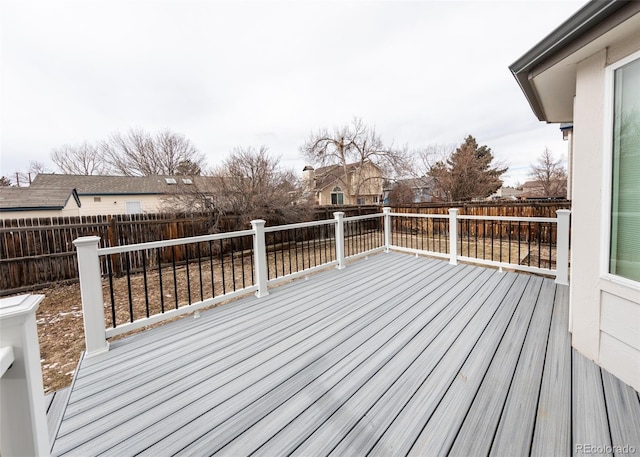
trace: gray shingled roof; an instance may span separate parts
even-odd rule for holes
[[[79,202],[75,189],[68,187],[64,188],[56,187],[43,188],[23,187],[0,187],[0,211],[17,211],[40,210],[60,210],[64,208],[70,198],[74,198]]]
[[[141,177],[119,176],[92,176],[57,174],[38,174],[31,185],[32,189],[46,189],[58,187],[71,187],[76,189],[79,195],[125,195],[140,194],[159,195],[174,192],[176,184],[167,184],[166,178],[173,178],[178,185],[189,185],[181,183],[183,179],[190,179],[196,185],[202,185],[206,188],[206,182],[217,178],[197,176],[193,177],[179,176],[149,176]]]

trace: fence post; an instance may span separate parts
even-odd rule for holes
[[[44,295],[22,295],[0,300],[0,348],[2,352],[2,371],[0,375],[0,435],[2,439],[0,443],[0,454],[8,456],[18,455],[49,456],[49,440],[42,377],[39,345],[35,314],[40,302],[44,299]]]
[[[457,265],[457,253],[458,249],[457,245],[458,229],[457,222],[458,208],[449,208],[449,224],[450,240],[449,238],[450,246],[450,259],[449,263],[452,265]]]
[[[83,313],[86,353],[87,357],[108,351],[109,345],[106,339],[104,317],[104,308],[100,267],[97,249],[100,239],[97,235],[77,238],[73,243],[77,249],[78,266]]]
[[[384,221],[384,234],[385,248],[385,252],[390,252],[391,240],[391,217],[390,215],[391,211],[391,207],[383,207]]]
[[[556,276],[555,283],[562,285],[569,285],[568,273],[569,263],[570,216],[570,210],[562,209],[556,211],[557,215],[557,232],[556,267]]]
[[[336,221],[336,225],[335,232],[336,240],[335,244],[336,248],[336,258],[338,262],[337,269],[342,269],[345,267],[344,262],[345,255],[344,254],[344,212],[334,212],[334,217]]]
[[[256,280],[258,288],[256,295],[258,297],[269,296],[267,274],[267,255],[265,235],[265,220],[251,220],[252,227],[254,231],[254,257],[255,265],[254,265]]]

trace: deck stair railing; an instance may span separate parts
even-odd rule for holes
[[[556,283],[568,284],[569,210],[559,210],[557,218],[482,217],[458,215],[458,209],[450,209],[449,215],[392,213],[390,208],[384,208],[382,213],[345,218],[342,212],[333,213],[335,219],[269,227],[261,220],[253,221],[249,230],[98,249],[99,237],[81,237],[76,240],[85,326],[86,357],[108,350],[108,338],[187,313],[209,306],[252,292],[260,297],[269,294],[269,285],[331,266],[343,269],[348,259],[384,251],[396,250],[445,258],[452,264],[465,261],[556,276]]]

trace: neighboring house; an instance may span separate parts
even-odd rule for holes
[[[140,177],[118,176],[96,176],[53,174],[38,174],[28,189],[47,193],[50,189],[67,188],[75,188],[80,200],[77,216],[149,213],[162,212],[173,206],[181,205],[196,210],[206,208],[208,204],[212,204],[214,196],[209,194],[210,183],[214,178],[197,176],[193,177],[179,176],[154,176]],[[187,203],[185,196],[191,198]]]
[[[320,205],[359,205],[378,204],[382,202],[383,184],[382,171],[378,166],[367,160],[363,164],[357,163],[346,164],[347,173],[342,165],[333,165],[315,169],[309,165],[305,166],[303,170],[303,178],[304,194],[311,198],[314,203]]]
[[[571,283],[570,289],[572,346],[636,389],[640,391],[640,3],[607,0],[588,3],[510,67],[537,117],[549,123],[572,123],[572,190]]]
[[[566,199],[567,195],[566,188],[567,184],[567,180],[550,180],[550,185],[551,195],[546,195],[546,193],[543,182],[535,180],[525,182],[522,186],[522,190],[520,194],[520,198],[525,199],[533,199],[537,200],[546,199]]]
[[[384,189],[384,203],[387,204],[390,202],[390,195],[393,191],[403,187],[411,190],[411,201],[406,201],[402,203],[423,203],[432,201],[433,196],[432,195],[433,179],[428,177],[421,177],[419,178],[413,178],[401,179],[387,183]]]
[[[62,217],[79,216],[81,208],[81,200],[75,188],[63,188],[53,187],[45,189],[26,187],[0,187],[0,219],[19,219],[53,217]]]
[[[486,199],[488,200],[519,200],[523,195],[523,189],[511,187],[502,187],[493,194]]]

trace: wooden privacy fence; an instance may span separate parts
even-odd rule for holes
[[[553,201],[527,202],[470,202],[448,203],[424,203],[392,208],[392,212],[396,213],[423,214],[439,214],[448,215],[449,208],[459,208],[458,216],[470,216],[480,218],[487,217],[556,218],[556,210],[571,209],[571,201]],[[556,235],[554,226],[532,222],[512,222],[476,219],[459,221],[458,235],[462,238],[482,238],[489,237],[493,238],[516,239],[526,242],[555,243]],[[398,230],[410,232],[420,229],[422,231],[429,230],[425,227],[415,226],[432,224],[432,232],[439,234],[443,226],[427,219],[419,220],[405,219],[394,221]]]
[[[236,229],[242,216],[227,215],[220,219],[216,225],[211,213],[193,213],[189,214],[148,214],[64,217],[0,220],[0,296],[15,294],[66,281],[77,281],[78,271],[75,247],[71,242],[81,236],[97,236],[101,238],[100,247],[109,247],[211,234],[215,230],[223,232]],[[340,207],[347,215],[362,215],[380,212],[380,206]],[[159,260],[180,263],[196,255],[182,247],[175,249],[170,259]],[[322,208],[316,208],[314,218],[320,221],[328,214],[331,219],[336,208]],[[142,268],[140,259],[131,257],[129,268],[134,271]],[[115,262],[115,268],[124,268],[121,262]],[[217,249],[230,249],[227,243]]]

